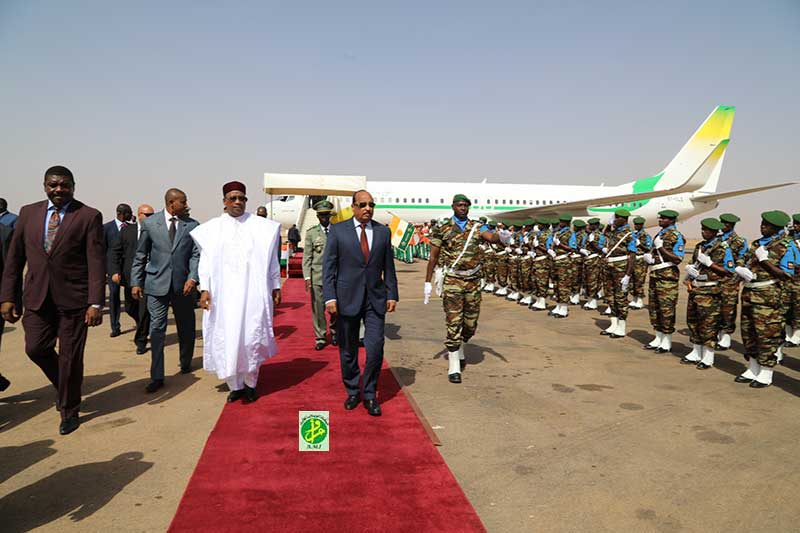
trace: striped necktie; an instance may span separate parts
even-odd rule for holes
[[[52,247],[60,222],[60,216],[58,211],[55,207],[48,221],[46,237],[44,244],[45,253],[49,253]]]

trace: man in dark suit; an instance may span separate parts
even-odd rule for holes
[[[195,344],[195,308],[198,273],[199,251],[189,234],[199,223],[185,215],[188,210],[187,197],[183,191],[173,188],[165,193],[165,209],[142,221],[137,251],[131,269],[131,280],[133,297],[141,301],[145,295],[151,319],[150,333],[151,349],[151,380],[145,390],[151,394],[164,386],[164,348],[168,308],[172,307],[178,334],[181,373],[189,373]]]
[[[25,311],[22,321],[25,332],[25,349],[30,359],[38,365],[58,391],[56,405],[61,414],[62,421],[59,430],[63,436],[79,428],[79,412],[83,374],[83,359],[88,327],[101,325],[106,270],[101,213],[73,198],[75,182],[71,171],[62,165],[49,168],[44,177],[44,188],[48,200],[24,206],[20,212],[11,243],[0,288],[0,313],[11,324],[19,320],[21,311],[16,304],[19,294],[17,280],[27,263],[22,301]],[[54,350],[58,339],[59,351]]]
[[[112,282],[125,287],[125,305],[126,311],[136,322],[136,330],[134,338],[137,356],[145,353],[150,324],[150,316],[145,302],[141,302],[131,296],[131,273],[133,261],[136,253],[143,220],[155,213],[151,205],[143,204],[138,207],[137,216],[138,224],[129,224],[121,229],[119,237],[110,251],[111,258],[109,272]]]
[[[1,280],[8,251],[13,233],[13,228],[0,223],[0,278]],[[0,391],[5,391],[10,385],[10,381],[1,374],[0,375]],[[0,342],[2,341],[2,337],[5,324],[5,320],[0,316]]]
[[[107,261],[106,269],[109,274],[108,284],[109,300],[109,318],[111,327],[111,331],[110,335],[112,338],[120,335],[121,331],[119,319],[121,303],[120,294],[120,284],[116,282],[111,278],[112,268],[112,251],[119,238],[120,233],[127,225],[131,224],[132,212],[131,207],[127,204],[122,203],[117,206],[116,211],[116,218],[103,226]],[[130,290],[127,286],[125,291],[126,311],[134,319],[129,310],[129,303],[132,299]]]
[[[4,198],[0,198],[0,225],[4,225],[9,227],[13,230],[17,219],[17,215],[9,212],[8,209],[7,202]]]
[[[327,311],[332,315],[339,315],[336,322],[339,345],[341,372],[348,397],[345,402],[345,409],[352,410],[358,405],[360,372],[358,362],[359,328],[362,319],[364,323],[364,344],[366,351],[366,361],[363,373],[363,395],[364,405],[370,415],[380,416],[381,412],[376,396],[377,383],[383,359],[385,313],[394,311],[399,298],[390,231],[386,226],[372,221],[375,204],[371,194],[363,189],[355,193],[352,200],[353,218],[331,226],[326,245],[323,262],[323,296]]]

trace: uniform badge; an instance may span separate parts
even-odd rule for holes
[[[730,260],[727,263],[728,268],[733,268],[734,266],[734,262]]]

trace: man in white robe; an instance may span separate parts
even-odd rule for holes
[[[243,398],[246,404],[257,400],[256,386],[259,368],[263,361],[277,353],[272,324],[274,307],[280,303],[280,270],[277,251],[280,245],[280,224],[245,212],[247,199],[245,185],[234,180],[223,187],[225,213],[195,228],[190,234],[200,250],[198,273],[201,293],[200,304],[203,309],[203,368],[226,381],[230,390],[227,401],[232,402]]]

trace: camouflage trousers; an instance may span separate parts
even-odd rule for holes
[[[533,258],[526,255],[520,261],[520,291],[526,293],[530,293],[532,289],[532,276]]]
[[[496,261],[494,253],[487,253],[484,257],[484,263],[482,267],[482,271],[484,276],[484,279],[487,284],[496,282]]]
[[[783,308],[785,323],[795,329],[800,328],[800,276],[795,275],[792,280],[783,283]]]
[[[648,296],[648,308],[651,325],[655,331],[671,335],[675,330],[675,314],[679,291],[679,272],[677,267],[656,271],[650,274]]]
[[[777,363],[776,351],[784,342],[784,315],[780,304],[783,295],[779,283],[774,285],[753,289],[743,288],[741,298],[741,318],[740,323],[742,340],[745,348],[745,358],[755,357],[760,365],[767,367],[774,367]]]
[[[584,261],[583,256],[576,258],[571,258],[571,270],[572,284],[571,293],[574,294],[579,293],[584,284],[584,275],[583,277]]]
[[[481,294],[479,280],[466,280],[449,276],[445,279],[442,296],[446,327],[446,336],[445,345],[448,351],[457,351],[462,343],[468,342],[474,335],[477,329],[481,300]]]
[[[532,289],[534,297],[546,297],[549,289],[550,264],[547,258],[541,260],[537,257],[532,264],[532,274],[531,278],[532,282]]]
[[[601,276],[602,272],[601,265],[601,258],[599,257],[588,259],[584,259],[583,266],[584,287],[586,288],[588,298],[595,298],[602,288],[603,280]]]
[[[553,298],[557,303],[564,304],[569,302],[569,298],[572,293],[572,279],[570,273],[572,269],[569,258],[565,258],[556,260],[551,275],[553,278]]]
[[[513,291],[519,291],[520,258],[516,255],[513,255],[508,258],[508,287]]]
[[[740,292],[739,290],[740,284],[740,280],[738,276],[727,278],[721,282],[722,289],[720,317],[720,331],[730,334],[734,333],[736,329],[736,322]]]
[[[642,257],[637,257],[631,281],[631,293],[634,298],[644,298],[645,292],[647,273],[647,264]]]
[[[626,275],[627,267],[627,261],[618,261],[611,263],[606,263],[604,268],[605,274],[605,279],[604,290],[606,302],[610,306],[613,316],[621,320],[626,320],[628,315],[628,304],[627,291],[623,291],[621,280]]]
[[[507,254],[496,256],[496,279],[498,284],[503,287],[506,287],[508,282],[508,258]]]
[[[690,288],[687,305],[687,323],[690,333],[690,342],[694,344],[703,345],[713,349],[716,344],[721,314],[722,289],[719,286],[715,287]]]

